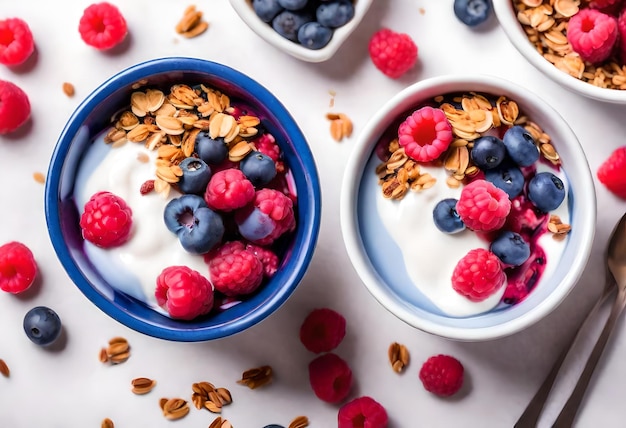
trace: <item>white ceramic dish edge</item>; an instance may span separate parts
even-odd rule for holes
[[[272,29],[271,25],[264,22],[257,16],[253,9],[249,0],[229,0],[232,7],[244,22],[258,35],[268,43],[294,57],[304,61],[316,63],[325,61],[331,58],[363,19],[369,8],[373,0],[356,0],[355,5],[355,14],[352,20],[343,26],[335,30],[332,39],[324,48],[317,50],[308,49],[281,36]]]
[[[494,11],[503,30],[511,42],[516,48],[532,65],[551,79],[571,91],[595,100],[618,104],[626,104],[626,91],[603,88],[598,87],[578,79],[558,69],[537,52],[533,44],[529,41],[517,19],[513,4],[511,0],[493,0],[493,5]]]
[[[342,184],[340,207],[340,221],[345,246],[354,268],[369,291],[387,310],[408,324],[421,330],[446,338],[463,341],[478,341],[495,339],[513,334],[535,323],[547,315],[561,303],[575,286],[585,267],[591,251],[595,233],[596,211],[596,196],[590,169],[584,155],[567,157],[567,170],[576,171],[577,181],[590,184],[586,186],[576,186],[574,192],[576,200],[585,202],[576,204],[576,216],[586,218],[589,226],[582,231],[578,249],[570,262],[571,267],[562,280],[564,284],[528,312],[506,324],[469,329],[445,326],[416,317],[404,302],[381,286],[380,279],[365,254],[356,215],[359,186],[364,168],[380,135],[395,117],[415,104],[417,98],[424,100],[434,96],[452,92],[472,90],[482,92],[501,93],[519,101],[533,100],[539,111],[553,117],[560,117],[558,113],[535,95],[518,85],[500,78],[486,75],[462,76],[448,75],[423,80],[404,89],[382,106],[367,123],[359,137],[347,164]],[[561,138],[576,146],[573,150],[583,151],[574,133],[563,119],[551,124]]]

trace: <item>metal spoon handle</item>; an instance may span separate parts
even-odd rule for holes
[[[570,351],[578,341],[585,326],[592,318],[614,289],[614,284],[612,276],[608,275],[603,293],[598,299],[578,328],[577,332],[567,346],[563,350],[534,396],[514,426],[514,428],[535,428],[561,367],[563,363]]]
[[[553,428],[571,428],[594,371],[614,328],[619,317],[626,305],[626,288],[620,287],[608,318],[602,331],[589,357],[582,373],[575,387],[552,427]]]

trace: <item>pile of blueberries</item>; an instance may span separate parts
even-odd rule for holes
[[[352,0],[252,0],[252,7],[259,18],[270,25],[281,36],[291,41],[299,44],[309,49],[316,50],[325,47],[331,40],[335,29],[341,27],[350,21],[354,16],[354,5]]]

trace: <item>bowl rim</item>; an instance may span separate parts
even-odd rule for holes
[[[162,339],[183,342],[196,342],[217,339],[235,334],[255,325],[277,310],[289,297],[301,281],[312,259],[318,239],[321,220],[321,192],[319,178],[313,155],[303,133],[285,106],[267,89],[252,78],[228,66],[207,60],[188,57],[161,57],[138,63],[116,73],[108,78],[89,94],[76,108],[66,123],[58,138],[51,157],[44,193],[45,215],[50,239],[59,260],[73,282],[87,298],[105,313],[127,327],[150,336]],[[92,108],[119,90],[151,76],[163,74],[169,72],[180,72],[201,73],[230,82],[237,81],[236,85],[263,102],[285,129],[291,141],[298,141],[298,156],[305,167],[308,176],[305,181],[307,192],[308,209],[298,225],[304,228],[302,234],[302,246],[292,252],[289,266],[296,269],[291,269],[285,278],[286,285],[282,287],[261,305],[254,308],[250,313],[224,324],[193,329],[163,327],[145,321],[124,310],[95,289],[85,277],[74,260],[65,242],[61,225],[59,188],[61,180],[64,158],[75,136],[89,115]]]
[[[330,41],[325,47],[315,50],[306,48],[281,36],[273,30],[271,26],[260,19],[253,10],[250,0],[229,0],[230,4],[240,17],[254,32],[268,43],[296,58],[304,61],[316,63],[325,61],[331,58],[339,49],[345,41],[360,23],[372,4],[374,0],[355,0],[355,14],[351,21],[340,27],[334,30],[333,36]]]
[[[572,92],[600,101],[618,104],[626,104],[626,90],[618,90],[599,87],[589,83],[585,82],[558,69],[543,57],[535,48],[525,35],[521,26],[517,19],[513,4],[511,0],[493,0],[493,6],[494,12],[502,28],[510,42],[516,47],[520,54],[538,70],[546,75],[555,82],[561,85]]]
[[[596,194],[590,168],[581,145],[572,130],[559,113],[541,98],[518,84],[499,77],[483,74],[450,74],[425,79],[406,87],[386,102],[375,112],[357,138],[352,153],[347,162],[341,188],[340,221],[344,244],[354,269],[368,290],[383,307],[406,323],[421,330],[441,337],[462,341],[481,341],[495,339],[513,334],[530,326],[546,316],[563,301],[577,283],[586,265],[591,252],[595,234],[596,220]],[[559,120],[558,126],[564,137],[579,155],[574,156],[575,161],[569,168],[590,184],[576,190],[576,200],[590,202],[577,205],[578,215],[588,219],[587,226],[581,232],[581,245],[572,262],[572,267],[565,275],[562,281],[565,285],[557,288],[536,306],[519,317],[502,324],[468,329],[438,324],[415,315],[404,302],[383,286],[364,249],[357,219],[359,185],[366,165],[381,134],[393,121],[392,111],[406,110],[420,101],[431,97],[419,94],[446,87],[445,92],[468,91],[487,92],[502,91],[515,99],[533,99],[533,106]]]

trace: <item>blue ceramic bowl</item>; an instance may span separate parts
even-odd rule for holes
[[[315,162],[306,140],[295,121],[285,107],[265,88],[247,76],[226,66],[204,60],[187,58],[161,58],[138,64],[120,72],[103,83],[80,104],[70,118],[60,136],[50,162],[45,191],[45,214],[51,240],[60,261],[72,280],[85,296],[105,313],[128,327],[145,334],[162,339],[187,342],[211,340],[235,334],[260,322],[281,306],[293,292],[305,274],[313,255],[320,227],[321,193]],[[94,137],[110,124],[110,119],[117,111],[128,106],[131,94],[139,84],[167,88],[173,84],[186,82],[204,83],[248,104],[262,121],[262,126],[272,133],[283,152],[285,161],[293,174],[298,200],[296,213],[297,227],[292,239],[288,244],[278,271],[258,292],[232,307],[196,321],[178,321],[164,316],[140,302],[116,290],[99,274],[85,254],[84,243],[79,225],[79,213],[73,197],[77,168]]]
[[[562,302],[576,284],[586,265],[592,247],[596,223],[596,201],[592,176],[584,152],[575,135],[561,116],[535,94],[511,82],[492,76],[457,76],[451,75],[427,79],[409,86],[379,108],[360,135],[347,165],[342,186],[341,210],[341,224],[346,248],[356,271],[372,295],[389,311],[407,323],[426,332],[452,339],[471,341],[494,339],[517,332],[537,322]],[[550,136],[562,162],[562,169],[569,183],[567,204],[563,203],[559,209],[568,209],[572,229],[566,239],[560,260],[548,260],[549,266],[527,298],[514,305],[500,304],[488,311],[467,315],[450,316],[451,311],[443,311],[416,286],[407,272],[401,250],[384,226],[377,207],[376,197],[381,191],[375,171],[376,165],[380,163],[375,154],[376,146],[382,135],[392,129],[397,132],[397,120],[437,96],[471,92],[485,93],[496,97],[505,96],[517,102],[521,111],[534,121]],[[412,257],[424,257],[420,252],[432,251],[435,242],[422,238],[421,248]],[[431,237],[442,242],[449,237],[441,234]],[[444,258],[449,255],[447,246],[439,257]],[[438,286],[451,288],[449,281]],[[447,187],[442,181],[434,185]],[[435,187],[422,192],[433,192]],[[397,201],[384,200],[390,204]],[[421,239],[415,234],[415,240]]]

